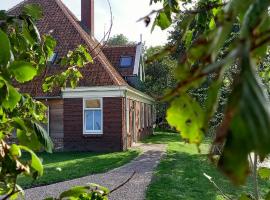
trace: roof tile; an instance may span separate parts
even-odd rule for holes
[[[63,4],[61,0],[26,0],[21,3],[10,10],[9,13],[14,14],[20,14],[22,6],[28,3],[35,3],[40,4],[43,9],[43,18],[37,22],[37,26],[42,34],[47,34],[52,31],[51,35],[56,39],[57,43],[56,51],[59,56],[65,56],[69,51],[74,49],[81,44],[86,46],[94,59],[94,64],[89,64],[81,70],[84,78],[80,82],[78,86],[83,86],[87,87],[94,86],[121,85],[128,85],[116,69],[112,65],[103,53],[95,39],[90,37],[82,28],[77,21],[78,21],[68,8]],[[41,88],[42,78],[38,77],[33,82],[20,85],[18,85],[22,92],[28,92],[37,97],[54,96],[60,95],[60,89],[56,88],[52,93],[43,93]],[[57,65],[52,66],[48,67],[48,75],[58,73],[65,69]]]

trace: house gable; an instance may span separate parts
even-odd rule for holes
[[[27,0],[16,6],[8,12],[15,15],[20,13],[22,7],[26,4],[32,3],[41,5],[43,12],[43,18],[37,22],[37,26],[40,31],[41,35],[46,34],[51,34],[56,39],[57,43],[55,51],[59,57],[65,56],[69,51],[74,49],[81,44],[86,46],[94,60],[94,64],[90,64],[81,69],[83,77],[79,83],[78,87],[105,86],[111,85],[118,86],[127,84],[119,73],[110,63],[103,53],[95,39],[90,36],[83,30],[78,21],[67,7],[63,4],[61,0]],[[21,85],[19,86],[22,92],[28,92],[37,97],[60,96],[61,93],[60,88],[55,89],[52,93],[43,93],[41,87],[42,81],[40,77],[34,80],[34,83]],[[62,72],[62,68],[58,65],[53,65],[48,67],[48,75]]]

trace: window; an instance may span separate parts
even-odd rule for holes
[[[131,67],[132,65],[132,57],[130,56],[122,56],[120,59],[120,67]]]
[[[58,53],[57,55],[57,53],[53,53],[53,55],[49,58],[48,62],[52,64],[56,61]]]
[[[84,100],[84,133],[87,134],[102,134],[103,115],[102,110],[102,99],[88,99]]]

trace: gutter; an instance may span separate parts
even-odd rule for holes
[[[96,94],[94,95],[98,95],[94,97],[104,96],[103,97],[127,97],[131,96],[146,100],[153,103],[155,102],[155,99],[148,95],[130,86],[98,86],[94,87],[82,87],[74,89],[68,88],[62,90],[62,97],[65,98],[82,98],[86,96]]]
[[[62,96],[52,96],[48,97],[50,96],[46,97],[47,96],[43,97],[35,97],[33,98],[39,100],[46,99],[44,100],[49,99],[62,99]]]

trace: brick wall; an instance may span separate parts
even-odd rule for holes
[[[141,140],[147,136],[152,134],[153,132],[153,119],[152,115],[154,110],[152,105],[147,104],[137,101],[129,99],[128,100],[128,110],[126,110],[130,113],[128,114],[129,118],[128,117],[129,128],[127,134],[127,147],[131,147],[133,143],[139,142]]]
[[[122,135],[124,126],[124,122],[123,118],[124,114],[123,110],[124,106],[124,102],[123,98],[103,98],[103,135],[83,135],[83,99],[64,99],[64,149],[67,151],[119,151],[123,150],[123,146]]]

